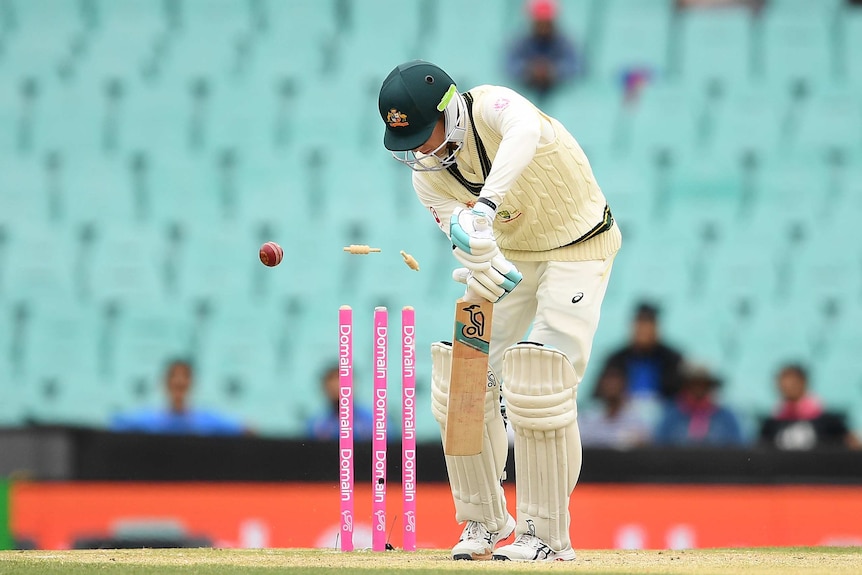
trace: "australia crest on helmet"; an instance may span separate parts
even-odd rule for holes
[[[401,112],[394,108],[391,108],[387,115],[387,121],[390,127],[400,127],[409,126],[407,115]]]

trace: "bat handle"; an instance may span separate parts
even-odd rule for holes
[[[483,298],[472,291],[469,286],[468,286],[464,294],[463,299],[468,302],[473,303],[479,303],[487,301]]]

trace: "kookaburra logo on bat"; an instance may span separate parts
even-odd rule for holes
[[[464,337],[471,338],[481,337],[484,335],[485,325],[485,317],[479,305],[471,304],[461,309],[462,311],[466,311],[470,313],[470,325],[464,325],[462,329],[462,334]]]

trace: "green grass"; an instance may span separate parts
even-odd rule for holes
[[[16,551],[0,552],[0,575],[85,575],[106,574],[157,575],[268,575],[291,573],[310,575],[364,573],[397,573],[408,572],[412,575],[430,575],[480,571],[499,574],[568,572],[596,575],[718,575],[742,573],[754,575],[846,575],[862,573],[862,548],[760,548],[676,551],[579,550],[577,562],[567,563],[519,564],[504,562],[453,562],[445,550],[432,551],[375,553],[364,551],[345,554],[330,550],[233,550],[211,549],[52,551]]]

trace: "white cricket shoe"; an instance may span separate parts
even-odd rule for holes
[[[515,518],[508,514],[506,525],[500,532],[489,532],[482,523],[474,521],[468,521],[457,544],[452,548],[452,556],[454,560],[490,560],[495,547],[497,543],[509,537],[514,531],[516,524]]]
[[[575,553],[571,546],[561,551],[554,551],[538,537],[530,533],[523,533],[518,536],[512,544],[503,546],[493,552],[493,560],[530,561],[544,562],[559,561],[571,561],[575,559]]]

